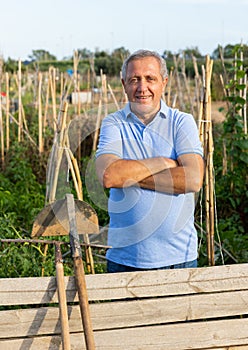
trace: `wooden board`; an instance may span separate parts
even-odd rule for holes
[[[243,350],[248,349],[248,319],[216,321],[202,323],[196,322],[190,322],[182,324],[161,326],[154,327],[150,326],[143,328],[124,329],[95,332],[96,350],[179,350],[200,349]],[[0,343],[0,348],[6,350],[27,350],[46,350],[44,349],[55,350],[62,349],[60,336],[49,337],[43,337],[9,340]],[[82,334],[74,334],[71,334],[71,350],[85,350],[84,338]]]
[[[95,330],[113,329],[131,327],[143,326],[157,324],[165,324],[182,322],[186,321],[229,317],[248,314],[248,291],[233,292],[199,295],[188,295],[180,297],[159,298],[143,300],[134,300],[126,302],[108,302],[93,304],[90,305],[90,310],[93,328]],[[33,336],[45,334],[60,334],[59,309],[54,307],[43,307],[39,308],[1,311],[0,324],[0,339],[4,339],[7,333],[9,337]],[[68,306],[69,327],[71,332],[83,332],[80,320],[80,313],[79,306]]]
[[[152,271],[111,274],[87,275],[86,280],[90,303],[90,309],[96,344],[96,350],[200,350],[243,350],[248,348],[248,264],[191,269]],[[62,349],[60,331],[59,310],[57,302],[56,280],[53,276],[46,278],[32,278],[0,279],[0,305],[13,305],[12,309],[0,311],[0,349],[7,350],[43,350]],[[72,348],[78,350],[85,349],[83,332],[79,305],[68,306],[69,324]],[[77,301],[74,277],[65,277],[68,302]],[[15,305],[30,305],[30,309],[16,309]]]
[[[248,290],[248,264],[233,265],[191,269],[165,270],[111,274],[86,275],[86,279],[89,301],[100,300],[112,300],[132,298],[140,298],[154,296],[167,296],[202,293],[242,290]],[[30,277],[27,278],[0,279],[0,305],[10,305],[33,304],[57,302],[56,283],[55,277],[34,278]],[[74,277],[66,277],[65,281],[67,292],[67,301],[78,301],[75,284]]]

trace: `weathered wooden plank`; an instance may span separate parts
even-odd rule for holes
[[[204,322],[191,322],[174,325],[151,326],[139,328],[124,329],[94,332],[96,346],[96,350],[165,350],[214,349],[243,350],[248,348],[248,319],[229,319],[231,320]],[[0,341],[0,349],[9,350],[47,350],[57,350],[62,348],[61,344],[61,340],[59,336],[41,337]],[[71,350],[85,350],[84,340],[82,334],[71,334]]]
[[[165,270],[109,274],[87,275],[86,280],[89,300],[104,300],[156,296],[189,294],[227,291],[248,289],[248,264],[235,264],[237,265],[219,266],[191,269]],[[55,277],[49,277],[45,278],[32,278],[0,279],[0,305],[37,304],[42,303],[57,302],[56,281]],[[77,301],[77,296],[74,279],[73,277],[66,277],[67,301]]]
[[[90,305],[90,309],[93,328],[95,330],[113,329],[120,328],[182,322],[188,320],[198,320],[216,318],[221,318],[248,314],[248,291],[237,291],[231,292],[196,295],[188,295],[177,297],[171,297],[115,302],[105,302]],[[9,337],[17,337],[50,334],[60,334],[59,309],[53,307],[47,308],[44,307],[36,309],[10,310],[0,312],[0,338],[5,338],[7,333]],[[70,331],[74,333],[83,331],[80,319],[80,313],[78,305],[73,307],[68,306],[69,325]]]

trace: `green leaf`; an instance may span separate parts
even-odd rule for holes
[[[235,86],[237,90],[243,90],[247,87],[246,86],[245,84],[236,84],[236,86]]]
[[[236,96],[235,98],[235,102],[238,104],[244,105],[246,103],[245,99],[239,96]]]
[[[246,164],[248,164],[248,153],[247,152],[243,152],[242,154],[241,152],[239,159],[240,157],[240,160]]]
[[[245,76],[246,72],[242,70],[238,70],[236,73],[236,75],[237,79],[241,79],[242,78]]]

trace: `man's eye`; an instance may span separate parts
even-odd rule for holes
[[[154,81],[156,79],[152,77],[147,77],[147,81]]]
[[[138,79],[137,78],[133,78],[130,80],[131,81],[129,82],[133,84],[138,82]]]

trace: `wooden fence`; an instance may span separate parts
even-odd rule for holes
[[[87,275],[86,279],[94,336],[97,350],[167,350],[198,349],[239,350],[248,349],[248,264],[235,264],[235,265],[188,269],[137,272],[127,273]],[[62,349],[56,281],[55,277],[31,278],[13,278],[0,280],[0,304],[6,308],[0,311],[0,349],[9,350],[30,350]],[[74,277],[65,277],[69,319],[71,349],[85,349],[85,344],[75,284]],[[25,304],[25,308],[16,308]]]

